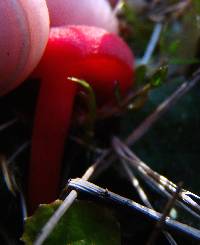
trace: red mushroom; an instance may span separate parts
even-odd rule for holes
[[[60,173],[65,141],[70,123],[74,100],[77,90],[77,85],[73,82],[67,79],[67,77],[74,77],[84,79],[91,84],[95,92],[97,98],[97,102],[103,104],[115,98],[114,92],[117,80],[123,95],[132,85],[134,59],[130,49],[117,35],[109,33],[103,29],[86,26],[70,26],[66,27],[59,27],[51,29],[49,40],[43,57],[34,74],[41,79],[41,86],[36,110],[32,141],[31,160],[29,174],[28,198],[30,209],[33,210],[41,203],[51,202],[57,198],[59,187]]]

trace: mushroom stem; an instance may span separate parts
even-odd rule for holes
[[[67,74],[65,78],[63,75],[59,77],[54,75],[46,77],[42,80],[37,106],[32,139],[31,160],[29,174],[28,197],[30,212],[31,212],[41,203],[51,202],[57,198],[60,180],[61,165],[64,149],[64,142],[69,128],[72,109],[77,86],[74,82],[67,80]]]
[[[88,81],[95,92],[96,100],[99,106],[110,102],[115,103],[115,97],[114,90],[116,86],[116,81],[118,82],[120,90],[123,95],[132,85],[132,81],[133,75],[132,66],[134,59],[131,51],[128,47],[119,37],[100,28],[85,26],[66,26],[51,29],[49,40],[44,54],[39,64],[34,73],[34,76],[41,79],[41,85],[39,97],[35,115],[35,121],[33,129],[33,133],[31,159],[29,171],[29,177],[28,198],[30,210],[33,211],[40,203],[47,203],[55,200],[58,194],[59,180],[64,149],[64,142],[68,132],[74,99],[76,93],[80,88],[77,83],[67,80],[67,77],[74,77]]]

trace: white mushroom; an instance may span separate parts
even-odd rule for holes
[[[55,26],[70,25],[70,24],[77,25],[86,25],[100,27],[106,29],[107,31],[117,33],[118,31],[118,22],[116,17],[113,12],[111,7],[109,1],[105,0],[46,0],[49,11],[50,18],[50,22],[51,26]]]
[[[40,59],[44,51],[48,39],[49,29],[49,20],[48,11],[45,0],[1,0],[0,3],[0,95],[3,95],[16,87],[33,71]]]

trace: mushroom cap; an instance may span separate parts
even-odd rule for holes
[[[111,32],[118,33],[118,21],[116,17],[113,12],[108,0],[77,0],[79,1],[73,0],[46,0],[49,11],[50,19],[51,26],[74,25],[84,25],[95,26],[103,28]]]
[[[3,95],[16,87],[33,71],[40,59],[43,53],[48,40],[49,30],[49,20],[48,11],[45,0],[21,0],[15,1],[8,0],[4,1],[0,1],[0,64],[0,95]]]
[[[79,26],[71,26],[51,28],[49,40],[44,54],[39,65],[35,71],[35,75],[41,78],[54,76],[61,77],[60,74],[63,74],[64,78],[73,76],[77,78],[86,80],[93,88],[96,94],[97,102],[101,104],[115,97],[116,82],[118,84],[122,94],[123,94],[132,86],[133,78],[133,72],[134,58],[132,52],[125,42],[118,36],[103,29],[97,27],[85,26],[81,25]]]

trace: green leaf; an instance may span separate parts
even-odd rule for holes
[[[133,10],[125,1],[121,1],[122,3],[122,9],[124,13],[126,20],[127,21],[131,24],[134,24],[136,20],[136,16],[134,11]]]
[[[87,94],[87,101],[88,113],[86,122],[84,126],[85,126],[85,133],[86,133],[85,137],[87,142],[91,142],[90,141],[93,136],[94,128],[94,124],[96,117],[97,106],[96,103],[96,97],[93,89],[87,81],[83,80],[73,77],[68,77],[68,79],[79,84],[85,90]]]
[[[198,64],[200,63],[200,59],[195,58],[187,59],[172,58],[170,61],[170,64],[179,65],[187,65]]]
[[[152,75],[150,79],[150,83],[152,87],[158,87],[162,85],[165,80],[167,76],[168,70],[168,66],[163,66],[161,67]]]
[[[108,209],[90,202],[75,202],[62,218],[49,237],[43,244],[54,245],[54,244],[65,245],[120,245],[120,235],[119,228],[118,224],[111,213]],[[61,205],[62,201],[55,201],[54,203],[50,204],[41,205],[38,209],[33,216],[27,219],[25,225],[25,230],[22,239],[27,245],[31,245],[34,241],[39,233],[41,229],[48,220],[59,206]]]
[[[199,61],[194,59],[198,46],[198,41],[200,33],[200,23],[199,19],[200,7],[200,0],[192,0],[190,6],[182,17],[182,18],[173,22],[166,24],[161,37],[160,42],[160,47],[161,55],[168,59],[170,64],[182,65],[195,64]]]
[[[139,12],[136,8],[133,8],[132,4],[128,4],[128,2],[126,1],[122,1],[123,3],[122,9],[122,13],[120,13],[120,18],[124,21],[122,22],[123,24],[121,30],[121,36],[128,42],[130,47],[134,50],[135,57],[139,57],[142,56],[147,45],[153,29],[154,23],[150,21],[149,20],[149,19],[145,17],[147,16],[140,13]]]
[[[68,77],[68,79],[79,84],[85,89],[88,94],[89,98],[89,102],[88,104],[90,119],[91,117],[93,122],[96,116],[96,99],[95,94],[92,87],[91,87],[89,83],[88,83],[84,80],[79,79],[74,77]]]
[[[135,77],[136,83],[136,84],[141,85],[139,84],[144,84],[147,70],[147,67],[144,65],[139,65],[136,69],[135,73],[136,75],[136,79]]]
[[[181,42],[180,44],[180,40],[174,40],[173,42],[169,44],[168,50],[171,55],[176,55],[178,48],[180,48]]]

